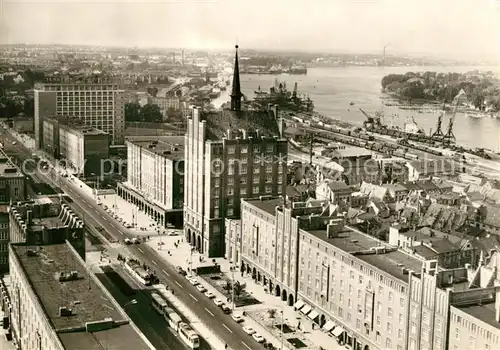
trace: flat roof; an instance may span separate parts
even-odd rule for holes
[[[245,201],[254,206],[268,213],[273,216],[275,216],[276,212],[276,207],[284,204],[284,202],[282,198],[276,198],[272,199],[246,199]]]
[[[147,150],[152,153],[160,155],[168,159],[175,160],[180,160],[184,159],[184,148],[185,140],[184,136],[172,136],[154,137],[149,136],[145,137],[141,137],[131,138],[126,141],[131,143]],[[150,145],[155,147],[150,148]]]
[[[478,319],[500,330],[500,323],[497,322],[495,318],[496,316],[495,306],[495,302],[480,305],[479,304],[475,305],[463,306],[453,306],[472,316],[473,317]]]
[[[42,230],[44,228],[51,229],[55,228],[64,227],[65,225],[60,219],[58,216],[51,216],[53,217],[32,218],[32,224],[30,225],[30,229],[34,231]]]
[[[74,251],[66,244],[61,244],[38,246],[28,246],[20,244],[13,244],[12,248],[45,312],[66,349],[94,349],[113,348],[120,349],[128,348],[141,350],[150,348],[128,322],[127,316],[119,309],[115,305],[90,275],[88,271]],[[101,321],[106,318],[111,318],[116,322],[122,322],[127,324],[112,329],[89,333],[84,330],[86,322]],[[76,280],[60,282],[59,277],[60,272],[67,273],[75,271],[79,274]],[[72,316],[60,316],[59,307],[66,307],[74,311]],[[28,251],[35,252],[34,256],[28,256]],[[69,332],[62,332],[68,329],[74,329]]]
[[[385,247],[388,249],[395,249],[386,244],[367,235],[357,232],[345,227],[338,237],[332,238],[328,238],[325,229],[321,230],[312,230],[307,232],[340,249],[351,254],[377,268],[405,282],[408,282],[408,274],[403,273],[403,268],[417,272],[421,270],[423,261],[420,260],[399,250],[376,254],[355,254],[357,253],[370,250],[370,248],[381,247]]]

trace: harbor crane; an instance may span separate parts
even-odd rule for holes
[[[441,139],[445,136],[444,135],[441,129],[442,129],[442,120],[445,114],[444,103],[443,106],[443,110],[441,114],[439,115],[435,132],[430,136],[434,139]]]
[[[456,138],[453,132],[453,128],[456,115],[458,108],[459,105],[462,99],[466,94],[464,90],[462,88],[458,94],[457,94],[453,100],[453,109],[452,114],[450,117],[447,132],[445,136],[443,138],[443,143],[450,143],[455,142]]]

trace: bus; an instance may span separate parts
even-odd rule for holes
[[[151,294],[152,298],[152,305],[153,307],[159,314],[164,315],[165,310],[168,306],[167,302],[158,294],[157,293],[153,293]]]
[[[180,339],[192,349],[198,349],[200,345],[200,342],[198,334],[186,323],[182,322],[179,325],[179,333]]]
[[[152,285],[152,274],[145,270],[137,260],[133,259],[128,259],[125,263],[124,265],[126,270],[134,277],[143,284],[143,285],[148,286]]]
[[[165,319],[168,323],[171,328],[176,332],[178,332],[180,323],[182,323],[182,319],[172,308],[166,307],[163,314]]]

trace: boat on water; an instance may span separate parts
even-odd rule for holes
[[[355,104],[352,100],[349,104],[349,105],[353,106]]]

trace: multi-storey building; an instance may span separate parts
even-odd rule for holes
[[[63,203],[60,196],[46,196],[26,202],[21,202],[9,207],[10,226],[10,243],[24,243],[32,245],[59,244],[68,241],[84,260],[86,252],[85,245],[85,240],[84,223],[72,210],[67,204]]]
[[[261,111],[243,109],[239,75],[238,56],[236,52],[231,100],[231,108],[220,111],[203,113],[198,109],[193,109],[193,115],[188,120],[188,128],[185,145],[185,155],[186,171],[185,176],[184,225],[186,238],[201,252],[208,257],[224,256],[225,250],[225,218],[237,219],[240,215],[240,198],[254,198],[265,195],[281,195],[286,189],[287,141],[282,135],[284,122],[277,116],[277,109]]]
[[[9,228],[9,221],[8,204],[13,202],[24,201],[26,194],[26,177],[2,150],[0,150],[0,273],[8,272],[8,245],[10,241]]]
[[[177,226],[182,225],[182,220],[184,196],[184,137],[167,136],[165,137],[155,137],[154,140],[149,137],[137,138],[126,142],[127,148],[127,181],[118,185],[118,195],[138,206],[163,226],[171,223]]]
[[[37,149],[43,148],[43,119],[58,116],[73,116],[82,119],[87,126],[96,128],[110,134],[113,144],[123,144],[124,140],[124,103],[123,92],[117,84],[86,84],[70,83],[40,83],[35,85],[34,102],[35,100],[35,119],[34,124],[35,140]]]
[[[130,320],[124,311],[95,275],[89,269],[82,259],[68,242],[58,244],[42,245],[12,244],[9,248],[10,278],[10,286],[2,285],[3,302],[7,302],[4,326],[18,348],[23,349],[79,350],[84,349],[126,349],[149,350],[154,348],[146,338]]]
[[[160,109],[164,118],[168,117],[168,110],[171,109],[176,110],[176,111],[180,110],[181,104],[181,100],[177,97],[170,97],[166,96],[168,97],[151,97],[148,102],[154,105],[157,105]]]
[[[344,218],[337,216],[336,207],[322,202],[294,203],[282,203],[280,199],[242,200],[241,233],[241,269],[250,273],[256,282],[262,284],[299,313],[354,349],[448,349],[447,329],[450,322],[448,311],[450,304],[472,285],[467,276],[479,275],[462,267],[442,269],[436,260],[430,259],[424,260],[344,225]],[[481,274],[482,278],[492,274]]]
[[[43,149],[49,156],[64,162],[65,167],[75,170],[76,174],[87,176],[92,174],[97,175],[108,173],[108,169],[104,169],[104,166],[110,165],[110,161],[106,161],[109,157],[110,135],[101,130],[83,124],[81,120],[77,118],[47,118],[43,120],[43,130],[44,140]]]

